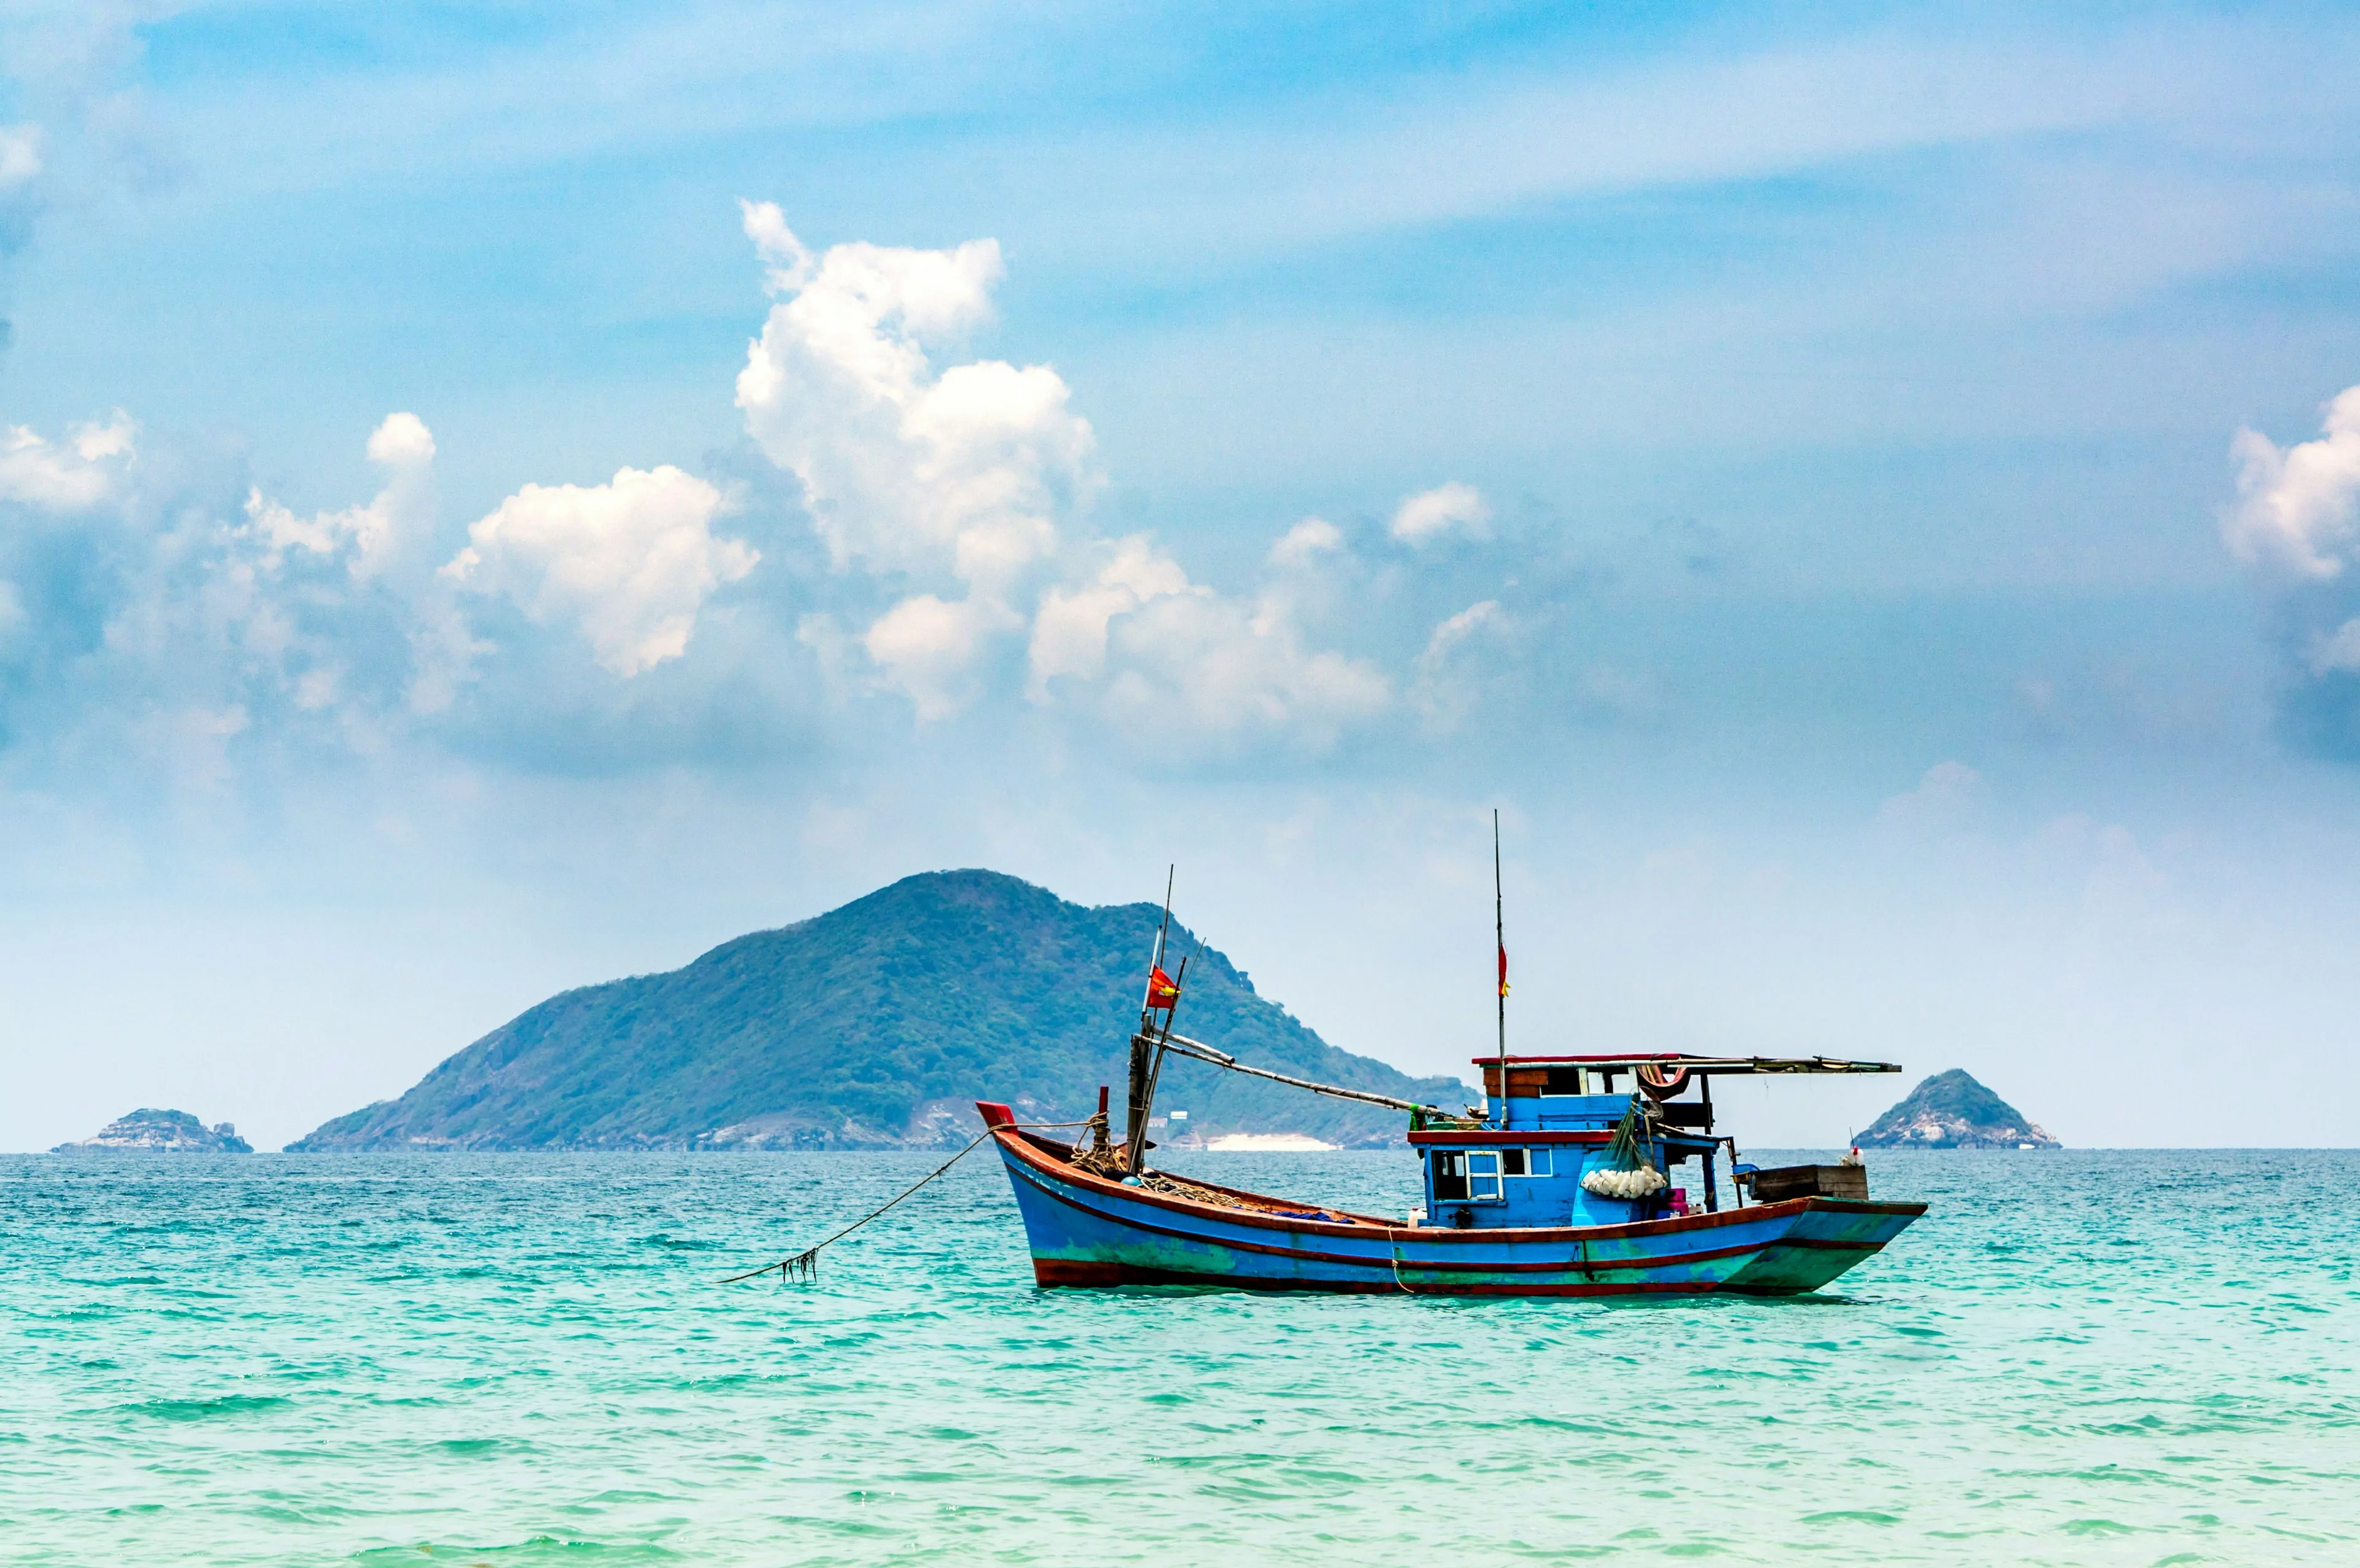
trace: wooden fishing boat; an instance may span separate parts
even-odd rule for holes
[[[1710,1084],[1718,1075],[1897,1073],[1898,1064],[1813,1058],[1707,1057],[1681,1054],[1511,1056],[1507,1051],[1508,965],[1494,812],[1498,1053],[1481,1059],[1486,1105],[1461,1113],[1259,1069],[1172,1030],[1190,964],[1168,975],[1163,966],[1170,920],[1170,883],[1131,1050],[1126,1140],[1111,1143],[1107,1088],[1101,1087],[1087,1145],[1043,1138],[1000,1103],[977,1103],[1011,1179],[1041,1286],[1216,1284],[1250,1288],[1470,1295],[1587,1295],[1717,1291],[1784,1296],[1817,1290],[1877,1252],[1926,1211],[1923,1203],[1871,1203],[1857,1149],[1843,1163],[1762,1170],[1740,1159],[1734,1140],[1716,1134]],[[1323,1094],[1382,1105],[1408,1113],[1407,1142],[1420,1158],[1423,1200],[1396,1219],[1232,1189],[1147,1168],[1148,1131],[1162,1062],[1175,1054]],[[1698,1166],[1700,1203],[1670,1173]],[[1724,1149],[1732,1181],[1726,1208],[1715,1162]]]
[[[1869,1202],[1864,1168],[1851,1164],[1762,1171],[1739,1159],[1733,1141],[1715,1135],[1708,1084],[1714,1075],[1897,1072],[1891,1064],[1813,1059],[1712,1058],[1673,1055],[1480,1058],[1493,1114],[1453,1116],[1437,1109],[1261,1073],[1319,1092],[1394,1105],[1411,1113],[1407,1141],[1420,1157],[1424,1203],[1395,1218],[1218,1186],[1143,1167],[1145,1115],[1122,1146],[1109,1143],[1101,1119],[1096,1147],[1060,1142],[1023,1129],[1006,1105],[978,1104],[1011,1180],[1041,1286],[1221,1285],[1244,1288],[1471,1295],[1585,1295],[1717,1291],[1785,1296],[1817,1290],[1874,1254],[1926,1211],[1924,1203]],[[1167,1034],[1135,1037],[1134,1056],[1175,1052],[1253,1073],[1196,1041]],[[1726,1205],[1714,1166],[1724,1149],[1736,1190]],[[1670,1178],[1690,1163],[1697,1168],[1699,1203]],[[1144,1114],[1152,1100],[1153,1067],[1131,1107]],[[1618,1133],[1625,1161],[1635,1145],[1640,1165],[1615,1165]]]

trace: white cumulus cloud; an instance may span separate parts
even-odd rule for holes
[[[1117,541],[1104,565],[1085,582],[1047,591],[1033,621],[1029,692],[1036,702],[1068,695],[1137,734],[1202,743],[1274,741],[1316,752],[1330,746],[1344,729],[1382,712],[1393,701],[1392,682],[1366,661],[1309,647],[1295,591],[1284,580],[1248,598],[1229,597],[1191,582],[1179,563],[1142,537]],[[1306,529],[1301,523],[1273,550],[1273,562],[1287,562],[1289,541],[1300,542]]]
[[[2223,539],[2231,552],[2248,564],[2270,563],[2302,578],[2325,581],[2343,572],[2354,537],[2356,502],[2360,502],[2360,386],[2341,392],[2327,408],[2322,438],[2282,449],[2256,431],[2242,428],[2234,439],[2231,452],[2239,463],[2238,502],[2223,521]]]
[[[1488,527],[1492,512],[1475,486],[1453,481],[1405,498],[1398,506],[1390,523],[1393,537],[1415,545],[1459,528],[1480,536]]]
[[[1316,517],[1307,517],[1298,522],[1275,542],[1269,552],[1269,561],[1279,568],[1295,568],[1308,565],[1322,556],[1338,550],[1343,543],[1341,531],[1332,523]]]
[[[930,593],[903,599],[873,624],[862,639],[863,648],[886,677],[912,698],[918,716],[924,721],[949,717],[968,704],[978,695],[975,668],[980,651],[990,637],[1021,627],[1023,619],[995,601],[978,597],[948,602]]]
[[[704,604],[717,588],[750,573],[759,555],[742,541],[715,538],[711,526],[725,500],[715,486],[667,464],[650,471],[622,468],[609,484],[593,486],[527,485],[470,528],[470,544],[442,570],[448,576],[479,589],[508,594],[537,621],[571,620],[589,640],[599,665],[627,678],[684,653]]]
[[[399,410],[387,416],[366,442],[366,453],[373,462],[395,467],[410,467],[430,463],[437,452],[431,431],[416,415]]]
[[[1272,593],[1247,602],[1202,592],[1162,594],[1109,622],[1102,705],[1109,716],[1142,735],[1188,733],[1207,740],[1272,739],[1314,752],[1332,746],[1344,730],[1382,712],[1392,702],[1392,684],[1375,666],[1334,651],[1306,648],[1288,600]]]
[[[304,517],[251,490],[246,508],[250,528],[275,554],[299,549],[316,554],[332,554],[348,545],[354,548],[348,569],[355,577],[375,576],[418,559],[431,541],[434,517],[431,470],[435,446],[429,429],[413,413],[395,412],[383,420],[366,444],[369,459],[388,470],[387,485],[368,504]]]
[[[1064,546],[1097,485],[1090,426],[1071,409],[1068,387],[1052,368],[983,359],[938,368],[933,354],[989,319],[991,289],[1003,274],[998,243],[986,238],[939,250],[844,243],[814,256],[770,203],[741,203],[745,231],[767,264],[766,283],[777,299],[738,379],[737,398],[749,433],[772,463],[794,474],[836,567],[902,573],[959,591],[954,597],[929,592],[902,600],[861,639],[879,667],[930,717],[952,712],[978,689],[967,673],[995,638],[1024,627],[1027,602]]]
[[[874,569],[948,575],[1004,598],[1026,568],[1057,550],[1061,519],[1079,510],[1095,486],[1090,426],[1070,409],[1068,388],[1053,369],[984,359],[936,370],[929,353],[989,318],[991,289],[1003,272],[998,244],[986,238],[943,251],[842,244],[814,258],[795,238],[773,204],[746,204],[745,228],[766,259],[776,302],[737,383],[748,430],[772,461],[798,476],[819,529],[839,566],[857,560]]]
[[[1104,673],[1109,622],[1158,597],[1207,592],[1192,586],[1180,566],[1140,537],[1120,540],[1113,558],[1091,581],[1070,588],[1054,587],[1044,594],[1034,619],[1029,656],[1032,695],[1036,702],[1047,698],[1050,681],[1063,676],[1094,681]]]
[[[988,321],[1002,258],[990,239],[933,251],[846,243],[814,255],[771,204],[745,203],[741,212],[776,299],[737,383],[748,433],[774,463],[795,474],[836,568],[915,582],[857,638],[811,622],[798,635],[836,659],[855,645],[887,682],[909,695],[921,719],[945,718],[982,696],[999,639],[1025,636],[1026,694],[1038,704],[1069,702],[1111,718],[1224,738],[1255,734],[1317,748],[1392,701],[1392,683],[1370,663],[1312,647],[1295,593],[1274,587],[1238,599],[1192,583],[1180,564],[1144,538],[1099,539],[1086,523],[1098,487],[1092,431],[1054,369],[985,359],[945,364],[961,335]],[[1267,564],[1305,591],[1304,569],[1343,545],[1339,529],[1314,517],[1298,522],[1271,550]],[[1423,504],[1438,520],[1422,527],[1479,526],[1488,511],[1467,486],[1448,486]]]
[[[136,448],[136,428],[128,416],[118,411],[109,422],[75,425],[64,441],[51,442],[25,426],[0,427],[0,498],[59,513],[84,512],[117,497]]]

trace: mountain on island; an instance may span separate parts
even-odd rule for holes
[[[252,1148],[227,1121],[207,1128],[193,1114],[173,1109],[138,1108],[110,1123],[90,1139],[56,1145],[50,1152],[64,1154],[122,1151],[252,1153]]]
[[[679,970],[573,990],[541,1003],[446,1060],[404,1095],[335,1118],[290,1147],[292,1150],[955,1148],[980,1130],[974,1100],[1008,1101],[1026,1121],[1076,1122],[1095,1111],[1098,1086],[1111,1085],[1119,1137],[1129,1047],[1160,911],[1154,904],[1080,907],[1011,876],[967,869],[913,876],[814,920],[732,940]],[[1255,991],[1246,975],[1209,946],[1190,965],[1176,1028],[1258,1067],[1456,1109],[1470,1093],[1455,1077],[1414,1079],[1382,1062],[1338,1050]],[[1164,1065],[1156,1108],[1188,1115],[1153,1130],[1158,1142],[1195,1144],[1234,1134],[1286,1134],[1344,1147],[1398,1141],[1403,1113],[1317,1095],[1175,1057]],[[1175,923],[1170,950],[1188,955],[1198,939]]]
[[[1965,1072],[1955,1069],[1928,1078],[1856,1138],[1858,1148],[1994,1149],[2058,1149],[2060,1143]]]

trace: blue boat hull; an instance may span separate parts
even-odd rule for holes
[[[1329,1209],[1321,1220],[1282,1212],[1309,1205],[1194,1182],[1207,1200],[1127,1186],[1071,1164],[1069,1147],[995,1123],[995,1143],[1010,1175],[1041,1285],[1098,1287],[1145,1284],[1224,1285],[1236,1288],[1460,1295],[1591,1295],[1714,1291],[1786,1296],[1818,1289],[1874,1254],[1925,1212],[1925,1205],[1813,1197],[1626,1225],[1565,1228],[1467,1229],[1419,1226]]]

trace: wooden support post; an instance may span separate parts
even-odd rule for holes
[[[1130,1065],[1126,1151],[1124,1168],[1128,1174],[1141,1174],[1147,1140],[1147,1126],[1152,1102],[1155,1045],[1142,1030],[1132,1037]]]

